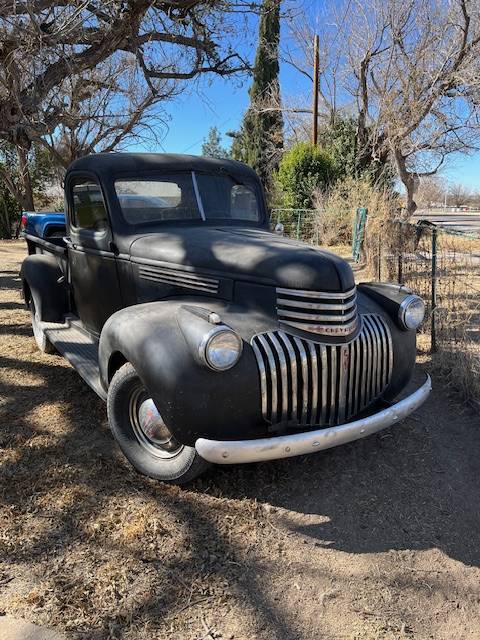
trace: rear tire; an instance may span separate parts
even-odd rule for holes
[[[124,455],[138,472],[154,479],[177,484],[182,484],[190,481],[197,477],[209,467],[209,463],[199,456],[194,448],[178,443],[165,425],[164,435],[169,434],[160,445],[160,439],[153,440],[143,431],[140,423],[139,408],[149,400],[149,395],[131,363],[126,363],[114,374],[108,390],[107,403],[107,413],[111,430]]]
[[[30,302],[30,308],[32,327],[33,332],[36,343],[40,351],[47,354],[52,354],[56,353],[56,350],[52,343],[49,340],[45,332],[41,327],[41,321],[38,314],[33,298],[32,298]]]

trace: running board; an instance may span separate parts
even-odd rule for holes
[[[101,383],[98,362],[98,341],[85,330],[77,318],[69,316],[65,318],[65,323],[42,323],[42,328],[45,332],[49,340],[73,367],[87,384],[104,400],[106,400],[107,395]]]

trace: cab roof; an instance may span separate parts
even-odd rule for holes
[[[232,160],[189,155],[173,154],[108,152],[88,155],[78,159],[71,163],[66,174],[76,171],[84,171],[96,174],[100,178],[110,178],[117,175],[126,174],[134,175],[152,171],[177,171],[224,172],[245,176],[249,176],[258,180],[256,173],[249,167],[243,163]]]

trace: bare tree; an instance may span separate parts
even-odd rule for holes
[[[248,70],[248,64],[236,51],[236,38],[240,37],[237,21],[232,20],[232,14],[255,10],[257,2],[241,0],[231,3],[221,0],[137,0],[133,2],[89,0],[0,0],[0,139],[16,146],[18,157],[20,184],[12,185],[6,165],[0,163],[0,175],[23,206],[33,208],[33,198],[28,173],[28,153],[34,141],[52,146],[52,138],[62,129],[67,133],[75,130],[76,144],[89,149],[96,148],[101,140],[106,148],[114,148],[120,122],[134,135],[144,114],[156,101],[166,99],[178,92],[183,81],[197,79],[209,74],[228,75]],[[135,96],[126,103],[125,78],[117,73],[122,66],[135,68]],[[110,123],[101,125],[97,109],[105,115],[123,99],[126,111],[113,113]],[[89,129],[92,109],[97,115],[93,130]],[[104,72],[113,68],[113,81]]]
[[[320,28],[324,51],[328,51],[322,77],[330,78],[331,94],[319,87],[326,112],[335,115],[341,107],[350,111],[353,100],[358,121],[358,155],[361,162],[362,151],[373,148],[379,159],[391,158],[407,193],[407,215],[416,210],[414,194],[418,178],[434,175],[450,153],[474,151],[480,140],[479,100],[480,92],[480,3],[466,0],[345,0],[341,3],[330,0],[328,20],[324,15]],[[308,71],[310,59],[305,59],[302,67]],[[315,26],[310,24],[310,42]]]
[[[446,190],[443,181],[437,176],[428,176],[420,179],[418,187],[415,194],[416,201],[421,205],[428,209],[436,205],[443,205],[445,200]]]
[[[460,207],[469,204],[472,197],[472,193],[470,189],[461,183],[454,183],[449,186],[448,192],[448,200],[450,204],[456,207]]]
[[[121,56],[119,60],[112,60],[77,77],[67,78],[55,100],[62,101],[63,116],[60,124],[55,130],[41,138],[41,144],[49,150],[55,162],[61,169],[65,169],[74,159],[89,153],[126,148],[129,144],[141,142],[148,147],[153,147],[159,140],[160,134],[165,130],[164,113],[157,105],[175,95],[175,86],[169,84],[153,93],[145,90],[138,82],[138,69],[131,59],[123,60]]]

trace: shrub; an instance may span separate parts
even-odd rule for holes
[[[313,208],[312,196],[314,190],[325,189],[336,180],[335,165],[332,155],[325,149],[306,142],[297,144],[285,153],[280,163],[278,174],[278,180],[284,196],[284,206],[294,208]]]
[[[317,219],[318,235],[322,243],[327,245],[351,243],[354,218],[358,207],[366,207],[369,211],[368,217],[367,252],[369,248],[369,241],[372,236],[377,237],[379,231],[391,218],[398,205],[397,198],[389,189],[380,189],[373,186],[368,178],[355,179],[350,177],[338,182],[328,190],[316,189],[312,195],[312,200],[317,213]]]

